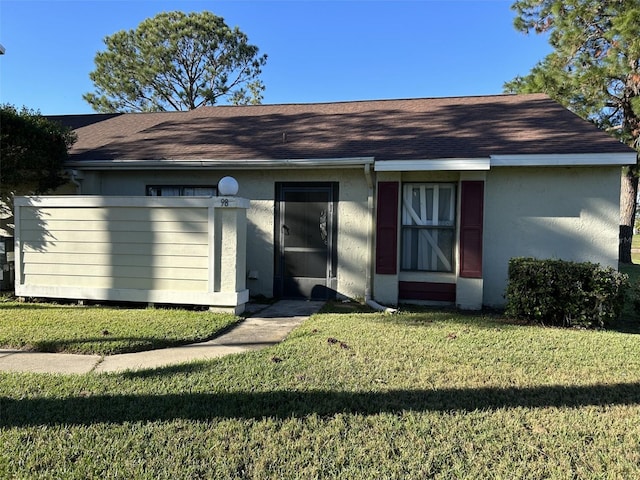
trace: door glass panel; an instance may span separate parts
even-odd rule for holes
[[[285,214],[283,230],[283,242],[285,249],[289,247],[295,247],[313,249],[327,249],[327,192],[285,192]]]

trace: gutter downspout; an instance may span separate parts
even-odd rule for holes
[[[371,170],[371,164],[364,164],[364,172],[367,183],[368,191],[368,204],[367,247],[367,261],[365,277],[365,303],[375,310],[391,314],[397,313],[397,309],[381,305],[372,299],[373,265],[373,254],[374,216],[374,183]]]
[[[82,193],[82,186],[79,180],[83,177],[81,175],[77,170],[74,169],[70,170],[70,180],[76,187],[76,194],[81,195]]]

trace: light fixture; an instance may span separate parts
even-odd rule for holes
[[[238,192],[239,187],[238,183],[236,179],[230,176],[226,176],[219,180],[218,185],[218,194],[222,196],[235,196]]]

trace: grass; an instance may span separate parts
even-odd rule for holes
[[[92,307],[39,303],[20,303],[5,299],[0,305],[0,347],[43,352],[57,352],[106,355],[147,350],[206,340],[212,338],[238,320],[233,315],[215,314],[207,311],[149,308],[144,309]]]
[[[569,330],[512,324],[493,316],[465,316],[450,312],[405,312],[395,316],[360,312],[316,314],[276,347],[206,362],[135,373],[72,376],[0,373],[0,478],[411,478],[476,478],[563,479],[638,478],[640,474],[640,346],[639,336],[611,331]]]
[[[633,235],[632,240],[632,254],[631,252],[632,262],[635,264],[640,264],[640,234],[635,234],[637,235]],[[637,249],[638,253],[633,252],[633,249]]]

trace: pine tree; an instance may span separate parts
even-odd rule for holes
[[[259,79],[261,69],[266,63],[266,55],[258,56],[259,48],[248,43],[248,37],[236,27],[232,29],[225,24],[224,19],[206,11],[186,14],[176,11],[161,13],[142,22],[135,30],[121,31],[105,38],[106,50],[97,54],[95,58],[96,69],[89,74],[96,88],[96,93],[87,93],[82,97],[98,112],[164,111],[169,110],[191,110],[203,105],[213,105],[225,99],[234,104],[253,104],[261,102],[264,85]]]
[[[511,7],[517,14],[514,27],[526,33],[548,34],[550,43],[554,50],[534,67],[529,74],[506,83],[505,91],[515,93],[545,92],[580,116],[593,122],[636,150],[640,151],[640,2],[636,0],[518,0]],[[636,165],[624,169],[622,177],[620,228],[620,262],[631,263],[631,242],[634,224],[640,167]]]

